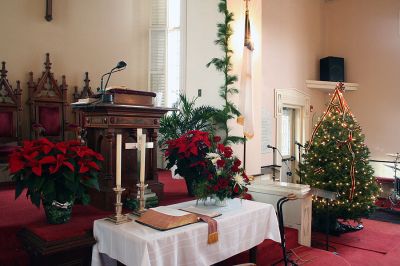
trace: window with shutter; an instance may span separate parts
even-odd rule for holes
[[[184,13],[184,0],[152,0],[152,9],[150,33],[150,46],[149,89],[157,94],[157,100],[156,104],[162,106],[172,106],[178,100],[180,91],[182,91],[183,68],[182,65],[183,44],[182,28]]]

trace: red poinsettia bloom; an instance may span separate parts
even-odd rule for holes
[[[52,166],[49,167],[50,173],[53,174],[57,172],[62,165],[63,167],[63,165],[67,167],[73,172],[75,171],[73,164],[66,160],[67,158],[62,154],[57,154],[56,159],[56,165]]]
[[[76,153],[78,157],[83,158],[86,156],[93,156],[98,160],[103,161],[104,159],[104,157],[100,154],[85,146],[77,146],[75,147],[71,147],[70,149],[74,150]]]
[[[28,161],[26,165],[27,167],[31,167],[33,173],[37,176],[42,176],[42,166],[48,164],[52,164],[56,162],[56,159],[53,157],[55,156],[46,156],[39,160],[32,160]]]
[[[94,162],[90,160],[82,159],[84,160],[78,161],[79,168],[79,172],[80,174],[88,172],[91,168],[96,170],[99,171],[100,169],[100,167]]]
[[[21,159],[23,159],[22,154],[18,151],[14,151],[10,157],[9,162],[9,168],[10,174],[13,174],[23,169],[25,165],[25,162]]]
[[[38,142],[34,144],[38,144],[36,145],[40,146],[41,151],[45,153],[43,154],[49,154],[51,150],[52,150],[55,145],[47,139],[46,138],[42,138],[36,141]]]
[[[241,163],[233,154],[232,148],[221,143],[221,137],[217,136],[211,137],[207,132],[195,131],[190,131],[179,138],[167,141],[167,148],[165,152],[168,162],[168,169],[176,164],[178,173],[188,180],[196,178],[196,186],[201,186],[201,198],[211,195],[215,196],[221,199],[228,197],[240,196],[244,191],[244,184],[238,184],[234,176],[243,174],[243,168],[240,167]]]
[[[83,204],[87,203],[87,197],[83,197],[87,193],[81,188],[85,187],[98,188],[97,176],[100,169],[100,161],[103,157],[87,147],[82,147],[80,143],[75,141],[54,143],[43,137],[42,139],[30,141],[24,141],[23,146],[14,150],[9,159],[9,170],[12,178],[20,189],[16,190],[16,198],[20,195],[24,188],[27,188],[26,194],[36,206],[40,206],[41,202],[45,200],[49,202],[56,200],[62,202],[81,197]],[[82,178],[84,180],[90,180],[90,182],[81,182]],[[79,178],[71,178],[75,176]]]
[[[190,167],[194,167],[199,166],[205,167],[205,165],[206,165],[204,161],[198,161],[196,162],[195,162],[191,164],[190,163]]]
[[[69,148],[65,142],[58,142],[60,143],[56,143],[55,148],[64,154],[68,153],[67,152],[68,147]]]

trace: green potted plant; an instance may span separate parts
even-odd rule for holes
[[[180,94],[179,100],[175,105],[176,110],[170,112],[160,119],[160,127],[159,131],[160,135],[159,140],[159,145],[162,149],[168,140],[175,139],[192,130],[198,130],[210,132],[214,132],[213,118],[217,114],[219,110],[213,107],[209,106],[196,106],[196,102],[197,98],[190,100],[183,94]]]
[[[175,106],[176,110],[173,111],[161,118],[159,131],[160,135],[158,143],[161,149],[165,151],[167,141],[175,139],[192,130],[199,130],[209,132],[214,132],[214,119],[219,112],[219,110],[210,106],[196,106],[196,102],[197,98],[190,100],[183,94],[180,94],[179,100]],[[176,173],[176,166],[172,166],[171,170],[173,177],[178,178],[180,177]]]
[[[15,150],[10,157],[9,164],[10,175],[16,184],[16,199],[26,189],[26,196],[30,199],[32,203],[38,207],[42,204],[44,208],[48,222],[52,224],[58,224],[67,222],[70,217],[74,201],[78,200],[85,204],[89,203],[89,197],[85,188],[92,188],[99,189],[98,181],[98,177],[103,159],[102,155],[96,152],[76,141],[70,141],[55,143],[50,142],[47,138],[43,138],[38,140],[24,142],[22,147]]]

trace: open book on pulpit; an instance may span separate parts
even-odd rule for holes
[[[152,208],[148,210],[139,218],[135,221],[137,222],[155,229],[163,231],[172,229],[194,223],[199,222],[201,216],[206,216],[210,218],[213,218],[221,215],[221,213],[216,212],[213,210],[208,210],[191,206],[186,208],[176,209],[162,206],[160,207]]]

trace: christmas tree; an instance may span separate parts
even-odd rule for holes
[[[325,225],[327,206],[329,206],[329,213],[331,229],[337,229],[337,219],[360,221],[361,218],[369,215],[373,210],[374,203],[379,189],[375,182],[373,174],[374,172],[369,163],[369,150],[364,142],[365,136],[362,134],[360,125],[357,122],[343,96],[344,86],[340,82],[337,86],[326,110],[313,131],[311,139],[306,144],[306,149],[303,156],[304,160],[300,166],[300,173],[305,183],[314,188],[335,192],[337,196],[336,200],[328,200],[321,198],[313,197],[313,218],[314,226],[320,229]]]

